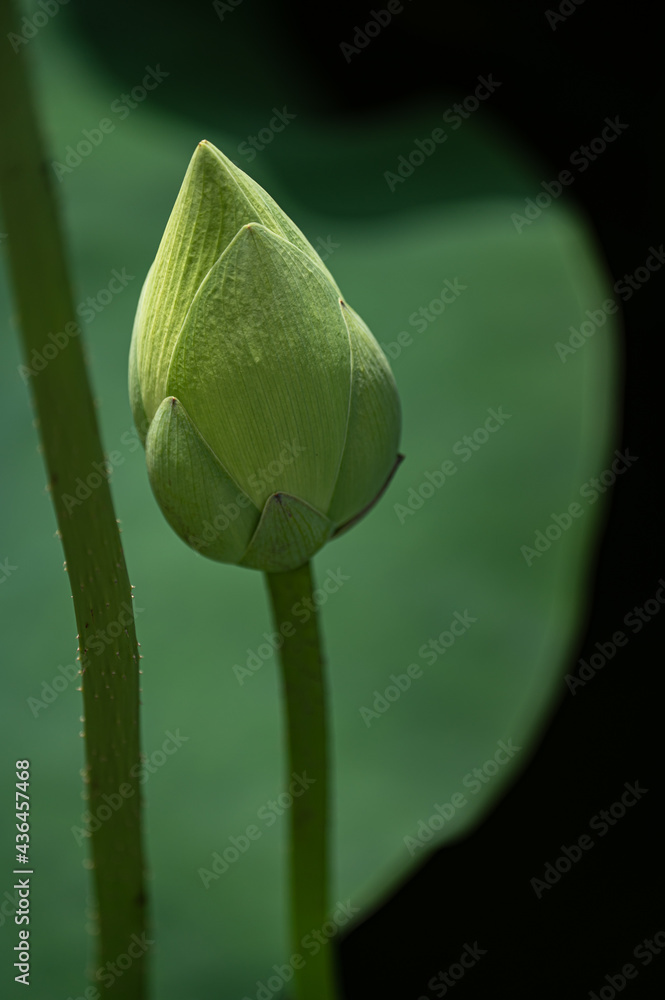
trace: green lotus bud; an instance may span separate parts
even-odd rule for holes
[[[130,353],[130,396],[136,425],[144,439],[149,477],[157,500],[168,522],[188,544],[213,559],[273,572],[293,569],[307,561],[327,540],[355,522],[377,499],[397,465],[400,418],[398,394],[387,360],[364,322],[343,300],[336,283],[311,245],[267,193],[210,143],[201,142],[195,152],[139,300]]]

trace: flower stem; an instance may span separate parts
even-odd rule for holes
[[[328,905],[328,742],[323,658],[320,645],[316,608],[313,601],[311,569],[308,563],[292,571],[266,574],[271,601],[275,628],[285,637],[280,656],[288,738],[288,784],[297,777],[315,780],[299,797],[295,797],[290,812],[290,855],[291,941],[293,955],[300,954],[305,965],[294,974],[295,1000],[332,1000],[336,997],[333,948],[329,943],[323,944],[316,955],[310,955],[303,947],[303,938],[313,931],[319,932],[329,918]],[[294,618],[296,605],[309,610],[308,619]]]
[[[14,297],[20,320],[25,363],[20,372],[31,389],[53,505],[64,552],[78,630],[84,708],[88,822],[78,828],[78,844],[90,840],[99,931],[96,960],[98,970],[129,954],[132,960],[105,990],[105,996],[141,1000],[145,995],[145,954],[146,906],[141,821],[139,717],[139,658],[128,576],[107,478],[97,471],[106,467],[69,279],[63,240],[52,187],[52,173],[45,154],[22,44],[16,52],[6,45],[0,64],[0,189]],[[20,17],[10,0],[0,0],[0,36],[3,42],[20,31]],[[79,499],[81,481],[96,482],[86,499]],[[104,637],[104,642],[88,643],[94,635]]]

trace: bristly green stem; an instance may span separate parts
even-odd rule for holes
[[[132,939],[144,940],[146,907],[141,824],[139,717],[139,657],[131,603],[131,591],[107,478],[96,473],[99,482],[86,500],[77,500],[77,481],[106,466],[67,270],[65,250],[52,189],[52,171],[46,159],[28,75],[24,46],[14,53],[6,39],[19,31],[20,17],[10,0],[0,0],[0,37],[6,46],[0,62],[0,189],[15,302],[20,318],[25,363],[22,373],[32,392],[51,494],[66,560],[78,629],[85,721],[88,811],[95,820],[81,827],[82,837],[90,836],[99,931],[96,969],[115,962],[122,956],[138,954],[104,992],[105,996],[141,1000],[145,995],[146,946],[137,948]],[[87,637],[101,630],[110,641],[96,655],[88,648]]]
[[[301,955],[304,965],[294,973],[295,1000],[336,1000],[333,945],[325,943],[316,955],[310,955],[303,947],[303,938],[313,931],[319,931],[329,918],[328,883],[329,763],[325,681],[316,610],[313,599],[311,570],[308,563],[293,571],[266,574],[276,630],[286,637],[280,651],[283,693],[285,702],[288,749],[288,783],[296,776],[314,781],[299,797],[295,797],[290,812],[291,953]],[[294,609],[297,604],[312,611],[306,621],[294,618]]]

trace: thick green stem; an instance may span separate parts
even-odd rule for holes
[[[139,659],[128,577],[105,469],[106,465],[67,270],[63,241],[52,189],[53,172],[45,157],[37,116],[30,89],[24,44],[14,53],[7,38],[20,30],[20,17],[9,0],[0,0],[0,35],[5,47],[0,64],[0,191],[15,300],[20,319],[25,363],[21,374],[31,388],[48,477],[48,485],[64,550],[78,629],[85,721],[88,808],[92,821],[83,823],[77,835],[81,844],[90,836],[99,927],[97,969],[128,955],[132,961],[105,991],[105,995],[140,1000],[144,995],[145,945],[131,944],[134,934],[141,942],[146,928],[141,821],[139,726]],[[81,479],[91,484],[87,498],[80,488]],[[105,639],[88,644],[95,633]]]
[[[318,631],[317,612],[313,600],[310,566],[306,564],[291,572],[267,574],[275,627],[285,638],[280,654],[288,736],[288,783],[296,777],[314,780],[300,797],[295,797],[290,812],[290,872],[292,953],[301,955],[305,965],[294,974],[294,989],[297,1000],[332,1000],[336,997],[333,946],[326,942],[314,957],[303,946],[303,938],[314,930],[319,932],[328,919],[328,838],[329,788],[328,742],[324,666]],[[310,612],[304,622],[302,608]],[[297,605],[300,609],[297,617],[293,616]]]

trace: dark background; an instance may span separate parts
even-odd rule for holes
[[[577,181],[575,192],[599,238],[613,281],[643,264],[648,248],[663,241],[662,36],[649,14],[632,5],[614,20],[606,6],[587,0],[552,28],[541,5],[531,3],[447,5],[414,1],[359,55],[346,62],[338,47],[371,17],[369,4],[319,9],[303,3],[280,5],[244,0],[253,10],[241,23],[239,10],[223,15],[235,32],[227,38],[196,27],[210,4],[149,2],[71,7],[74,28],[108,74],[131,78],[131,68],[158,58],[187,84],[157,90],[153,100],[204,122],[220,101],[220,79],[236,81],[244,103],[224,94],[227,118],[247,116],[258,81],[256,68],[281,80],[279,105],[297,94],[299,106],[357,130],[370,110],[386,115],[417,100],[431,106],[440,94],[471,93],[479,76],[490,72],[503,84],[491,101],[498,120],[545,164],[548,178],[566,167],[572,151],[598,134],[604,118],[617,116],[630,127],[611,156],[603,157]],[[662,666],[660,619],[645,626],[588,685],[563,700],[527,770],[474,834],[432,856],[400,890],[342,941],[340,955],[346,998],[371,996],[435,997],[427,982],[458,959],[464,944],[477,942],[488,953],[450,992],[456,997],[585,997],[631,961],[641,970],[624,995],[652,998],[665,980],[665,953],[644,969],[632,957],[633,948],[665,927],[662,903],[662,827],[658,824],[662,766],[655,682]],[[661,279],[656,277],[624,306],[625,347],[624,408],[621,447],[640,457],[630,477],[620,478],[613,492],[593,585],[593,604],[585,635],[567,670],[624,627],[624,615],[653,597],[665,572],[659,519],[660,419],[652,402],[662,385],[662,369],[653,358],[662,332]],[[591,816],[615,802],[624,782],[637,782],[650,791],[622,822],[539,900],[528,882],[587,831]],[[358,193],[358,201],[333,207],[357,216],[391,211],[392,203]],[[405,186],[403,204],[426,204],[432,195],[425,180]],[[325,168],[312,181],[306,195],[314,208],[325,205]]]
[[[582,687],[562,704],[527,772],[477,832],[463,842],[438,852],[396,897],[345,942],[341,951],[348,995],[425,995],[424,980],[457,959],[463,942],[476,939],[489,953],[452,991],[456,997],[589,995],[587,990],[606,988],[605,974],[616,975],[642,939],[665,927],[662,899],[662,791],[661,716],[652,690],[662,669],[662,621],[646,627],[594,681],[593,691]],[[552,177],[566,166],[571,151],[589,139],[609,109],[630,125],[624,144],[580,179],[576,194],[591,218],[615,280],[634,269],[647,245],[659,246],[665,232],[662,200],[663,144],[657,121],[664,87],[657,52],[658,27],[639,6],[615,18],[603,5],[585,2],[552,31],[539,5],[530,3],[443,5],[431,13],[431,31],[391,32],[384,49],[356,63],[354,85],[341,70],[327,93],[337,92],[337,111],[381,101],[399,100],[403,86],[415,94],[433,93],[443,83],[466,87],[489,65],[506,85],[497,92],[495,109],[552,164]],[[653,357],[662,334],[662,282],[657,279],[625,305],[625,388],[622,444],[640,457],[636,474],[616,486],[596,570],[591,618],[578,655],[587,660],[621,624],[626,613],[652,596],[664,571],[658,482],[662,468],[660,430],[652,402],[662,390]],[[633,814],[539,900],[525,887],[530,876],[542,877],[543,859],[553,860],[586,830],[591,815],[615,800],[617,785],[637,778],[650,792]],[[653,997],[665,981],[664,955],[625,987],[626,996]],[[396,89],[394,66],[401,66]]]
[[[642,939],[665,927],[662,903],[661,792],[660,715],[652,690],[662,666],[661,621],[649,625],[594,683],[593,692],[581,687],[561,705],[528,771],[478,831],[463,842],[438,852],[402,890],[343,944],[342,957],[348,996],[424,994],[423,981],[458,958],[462,943],[476,939],[489,953],[454,989],[455,997],[589,995],[579,987],[606,988],[605,974],[616,975]],[[354,83],[340,70],[336,77],[320,46],[329,73],[331,110],[349,112],[380,101],[398,101],[405,86],[412,94],[432,94],[443,82],[465,88],[489,65],[506,85],[497,92],[495,109],[552,164],[552,177],[566,166],[570,152],[592,135],[609,108],[630,126],[624,145],[580,180],[576,194],[593,221],[614,279],[632,271],[648,245],[659,245],[665,231],[662,206],[663,143],[656,124],[663,88],[656,48],[657,28],[639,8],[615,20],[600,4],[584,3],[552,31],[538,5],[471,3],[458,9],[443,4],[431,17],[431,31],[398,31],[356,63]],[[660,434],[651,401],[658,396],[660,378],[652,359],[661,331],[662,282],[657,281],[625,305],[625,388],[622,444],[640,457],[635,476],[617,484],[596,569],[592,615],[578,656],[587,660],[621,624],[626,612],[652,595],[665,569],[659,525]],[[525,887],[531,875],[542,877],[543,858],[553,860],[587,829],[590,816],[615,799],[617,784],[638,778],[650,793],[631,817],[538,900]],[[665,978],[665,962],[656,960],[626,987],[626,996],[654,997]]]

